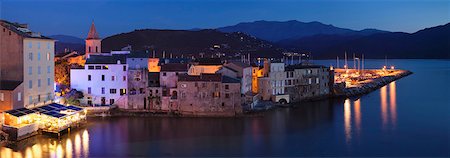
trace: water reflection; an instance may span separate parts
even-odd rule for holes
[[[380,89],[381,104],[381,108],[382,126],[385,131],[387,127],[395,128],[396,127],[397,117],[397,113],[396,94],[396,81],[392,82],[388,85],[384,86]],[[389,90],[389,96],[388,93],[388,88]],[[388,101],[388,96],[389,98],[389,104]]]
[[[346,99],[344,103],[344,115],[345,131],[346,140],[348,143],[351,139],[351,110],[350,99]]]
[[[395,127],[396,127],[397,118],[396,103],[396,82],[394,81],[395,82],[391,82],[389,85],[390,97],[389,95],[390,99],[390,112],[391,122],[394,128]]]
[[[7,146],[0,148],[0,158],[23,158],[21,157],[29,158],[52,157],[60,158],[65,157],[69,158],[73,157],[74,146],[75,148],[75,157],[81,157],[81,152],[84,153],[83,157],[88,157],[89,149],[89,134],[87,130],[83,130],[76,133],[74,137],[69,134],[64,137],[60,139],[43,135],[35,136]],[[80,139],[80,132],[84,132],[83,133]],[[72,140],[74,140],[75,144],[72,144]],[[80,150],[82,146],[82,151]]]
[[[361,127],[361,108],[360,110],[361,102],[359,98],[358,100],[354,101],[354,105],[355,121],[356,134],[360,135],[359,134]]]

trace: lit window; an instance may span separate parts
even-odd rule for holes
[[[4,93],[0,93],[0,101],[4,101]]]
[[[47,53],[47,61],[51,60],[50,59],[50,53]]]

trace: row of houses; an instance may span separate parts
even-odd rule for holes
[[[186,115],[236,115],[242,113],[242,107],[248,105],[254,105],[261,100],[271,101],[279,103],[286,103],[326,97],[330,94],[333,81],[333,73],[328,67],[318,66],[308,64],[287,66],[281,61],[265,59],[264,64],[260,65],[251,62],[250,56],[239,61],[216,58],[187,59],[181,58],[156,58],[154,53],[150,53],[146,51],[131,51],[131,45],[121,51],[101,52],[101,39],[96,31],[93,23],[86,41],[86,52],[84,66],[72,68],[70,72],[71,89],[76,89],[83,92],[84,96],[81,100],[81,104],[91,106],[104,106],[117,105],[120,109],[132,111],[144,111],[174,113]]]

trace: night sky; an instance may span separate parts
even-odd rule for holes
[[[54,0],[50,1],[12,0],[0,0],[0,18],[15,22],[28,23],[33,31],[42,33],[46,35],[54,35],[58,34],[71,35],[85,38],[89,29],[90,23],[94,20],[98,31],[102,37],[143,28],[171,29],[213,28],[237,24],[241,22],[248,22],[259,20],[279,21],[296,20],[305,22],[316,21],[340,27],[358,30],[366,28],[373,28],[391,31],[414,32],[424,28],[444,24],[450,22],[450,0],[424,0],[418,1],[396,0],[387,0],[383,1],[367,0],[358,1],[354,0],[306,0],[302,1],[288,0],[204,0],[170,0],[166,1],[160,0],[155,1],[133,0],[114,1],[99,0],[94,2],[77,0]]]

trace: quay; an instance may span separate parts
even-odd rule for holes
[[[392,69],[388,70],[384,68],[382,69],[368,69],[364,70],[346,69],[335,69],[335,83],[333,88],[334,90],[334,97],[351,97],[363,95],[369,93],[382,87],[394,81],[412,74],[412,72],[407,70],[400,70]]]

